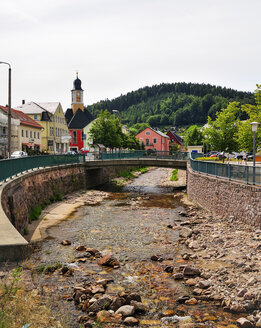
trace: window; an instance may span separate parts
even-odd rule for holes
[[[3,135],[6,135],[6,127],[3,127]]]
[[[77,144],[77,136],[76,131],[73,131],[73,144]]]
[[[157,142],[157,138],[153,138],[153,143],[156,144]]]
[[[32,131],[30,131],[30,138],[32,138]]]
[[[38,139],[40,139],[40,133],[39,132],[37,133]]]
[[[150,135],[150,131],[146,131],[146,135]]]
[[[26,130],[26,137],[28,137],[28,130]]]
[[[22,128],[21,132],[21,136],[24,137],[24,130]],[[4,133],[4,130],[3,131]]]
[[[149,139],[146,139],[146,146],[149,146]]]
[[[34,115],[34,120],[37,120],[38,118],[38,116],[36,115]]]
[[[36,138],[36,132],[34,130],[34,138]]]

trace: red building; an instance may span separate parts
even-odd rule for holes
[[[169,130],[167,133],[167,135],[168,135],[170,139],[170,143],[171,145],[175,145],[175,144],[179,147],[181,148],[179,149],[183,149],[185,146],[184,140],[173,130]]]
[[[69,145],[70,146],[70,150],[79,151],[84,147],[84,142],[85,136],[83,131],[86,125],[88,125],[93,119],[92,115],[89,112],[84,106],[83,101],[83,90],[81,87],[81,81],[78,77],[78,72],[77,77],[73,82],[74,88],[71,90],[72,94],[72,107],[66,110],[65,116],[71,138]]]
[[[142,131],[136,135],[136,138],[139,139],[140,144],[144,144],[144,146],[146,150],[150,149],[154,149],[158,151],[169,151],[169,136],[168,136],[160,131],[150,128],[146,128],[146,129]]]

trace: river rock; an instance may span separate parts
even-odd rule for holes
[[[147,311],[147,307],[141,302],[139,302],[132,300],[130,303],[130,305],[134,306],[135,310],[135,312],[138,312],[143,313]]]
[[[126,304],[130,304],[132,300],[133,301],[141,302],[141,296],[137,293],[131,293],[127,295],[126,300]]]
[[[135,326],[139,324],[139,320],[137,318],[133,317],[126,317],[124,320],[124,324],[127,326]]]
[[[86,248],[86,250],[85,248],[86,252],[90,253],[91,255],[97,258],[100,258],[102,256],[100,252],[96,249],[92,248]]]
[[[199,288],[204,289],[208,289],[209,288],[211,284],[210,281],[206,280],[201,280],[200,282],[199,280],[198,286]]]
[[[192,229],[185,227],[183,227],[179,234],[180,237],[184,238],[188,238],[192,236]]]
[[[91,286],[91,290],[92,294],[103,293],[105,292],[105,290],[103,286],[101,285],[93,285],[95,286]]]
[[[246,311],[244,307],[245,306],[240,305],[242,304],[236,303],[234,305],[233,303],[230,307],[230,311],[234,313],[245,313]]]
[[[110,254],[108,254],[104,256],[98,261],[98,264],[102,266],[106,266],[111,267],[118,268],[120,265],[119,261],[113,256]]]
[[[79,246],[77,246],[75,250],[78,251],[85,251],[86,250],[85,246],[81,245]]]
[[[189,286],[194,286],[198,283],[197,282],[195,279],[191,278],[191,279],[186,280],[185,284]]]
[[[185,301],[185,304],[192,305],[194,305],[198,303],[198,301],[194,298],[190,298],[190,299]]]
[[[200,274],[200,270],[198,268],[190,266],[185,266],[183,272],[184,276],[199,276]]]
[[[253,325],[250,321],[243,317],[241,319],[240,317],[237,321],[238,326],[242,328],[249,328],[253,327]]]
[[[89,312],[97,312],[108,308],[110,305],[112,301],[111,297],[107,296],[109,295],[105,295],[99,299],[91,305],[88,309]]]
[[[66,246],[71,245],[71,241],[67,240],[64,240],[60,243],[64,246]]]
[[[261,317],[256,323],[256,327],[261,327]]]
[[[182,280],[184,278],[184,274],[180,272],[173,274],[173,278],[176,280]]]
[[[130,316],[134,314],[135,310],[134,306],[130,305],[123,305],[125,306],[121,306],[115,313],[117,314],[121,314],[125,317],[126,317]]]
[[[115,311],[125,304],[125,300],[126,301],[123,297],[116,296],[112,301],[112,303],[110,305],[110,309],[114,311]]]

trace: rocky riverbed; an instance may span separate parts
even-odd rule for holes
[[[81,206],[64,221],[53,227],[49,226],[45,230],[47,238],[37,247],[30,260],[32,266],[24,265],[23,285],[43,299],[51,301],[52,312],[64,320],[59,320],[51,327],[188,327],[261,327],[261,279],[259,273],[261,263],[260,259],[261,231],[234,220],[229,214],[225,218],[217,217],[190,203],[183,192],[176,192],[172,190],[178,183],[185,182],[185,174],[181,172],[177,183],[168,181],[172,170],[164,169],[155,169],[137,178],[120,192],[91,191],[68,198],[66,202],[73,203],[81,200]],[[37,324],[30,327],[46,327]]]

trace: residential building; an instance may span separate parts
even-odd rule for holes
[[[50,102],[40,103],[32,102],[24,103],[24,101],[22,105],[15,108],[22,111],[38,123],[43,127],[41,143],[43,152],[44,151],[51,154],[58,153],[63,153],[69,150],[69,141],[70,137],[68,128],[66,122],[65,116],[61,104],[58,102]]]
[[[12,117],[18,120],[20,124],[18,126],[17,140],[17,144],[14,150],[20,150],[28,152],[29,150],[40,151],[41,151],[41,132],[43,128],[40,124],[35,121],[30,117],[19,110],[11,109],[11,113]],[[0,106],[0,108],[8,114],[8,107],[4,107]]]
[[[154,149],[158,151],[169,151],[169,143],[170,137],[158,130],[148,127],[136,135],[136,138],[139,139],[141,145],[142,143],[147,151],[149,149]]]
[[[0,106],[0,156],[6,158],[8,157],[8,107]],[[12,113],[11,120],[11,142],[10,146],[11,152],[18,150],[21,150],[19,139],[19,131],[20,120],[17,118],[15,118]]]
[[[174,129],[169,130],[166,134],[167,135],[170,137],[170,146],[176,146],[182,150],[186,149],[185,148],[185,144],[184,141],[177,133]]]
[[[67,108],[65,115],[71,138],[70,141],[70,150],[79,151],[85,147],[86,142],[86,135],[84,131],[85,127],[91,122],[93,121],[93,117],[89,112],[84,106],[83,99],[83,93],[84,91],[81,86],[81,81],[78,77],[78,72],[76,78],[73,83],[73,88],[71,91],[72,97],[72,101],[71,108]]]

